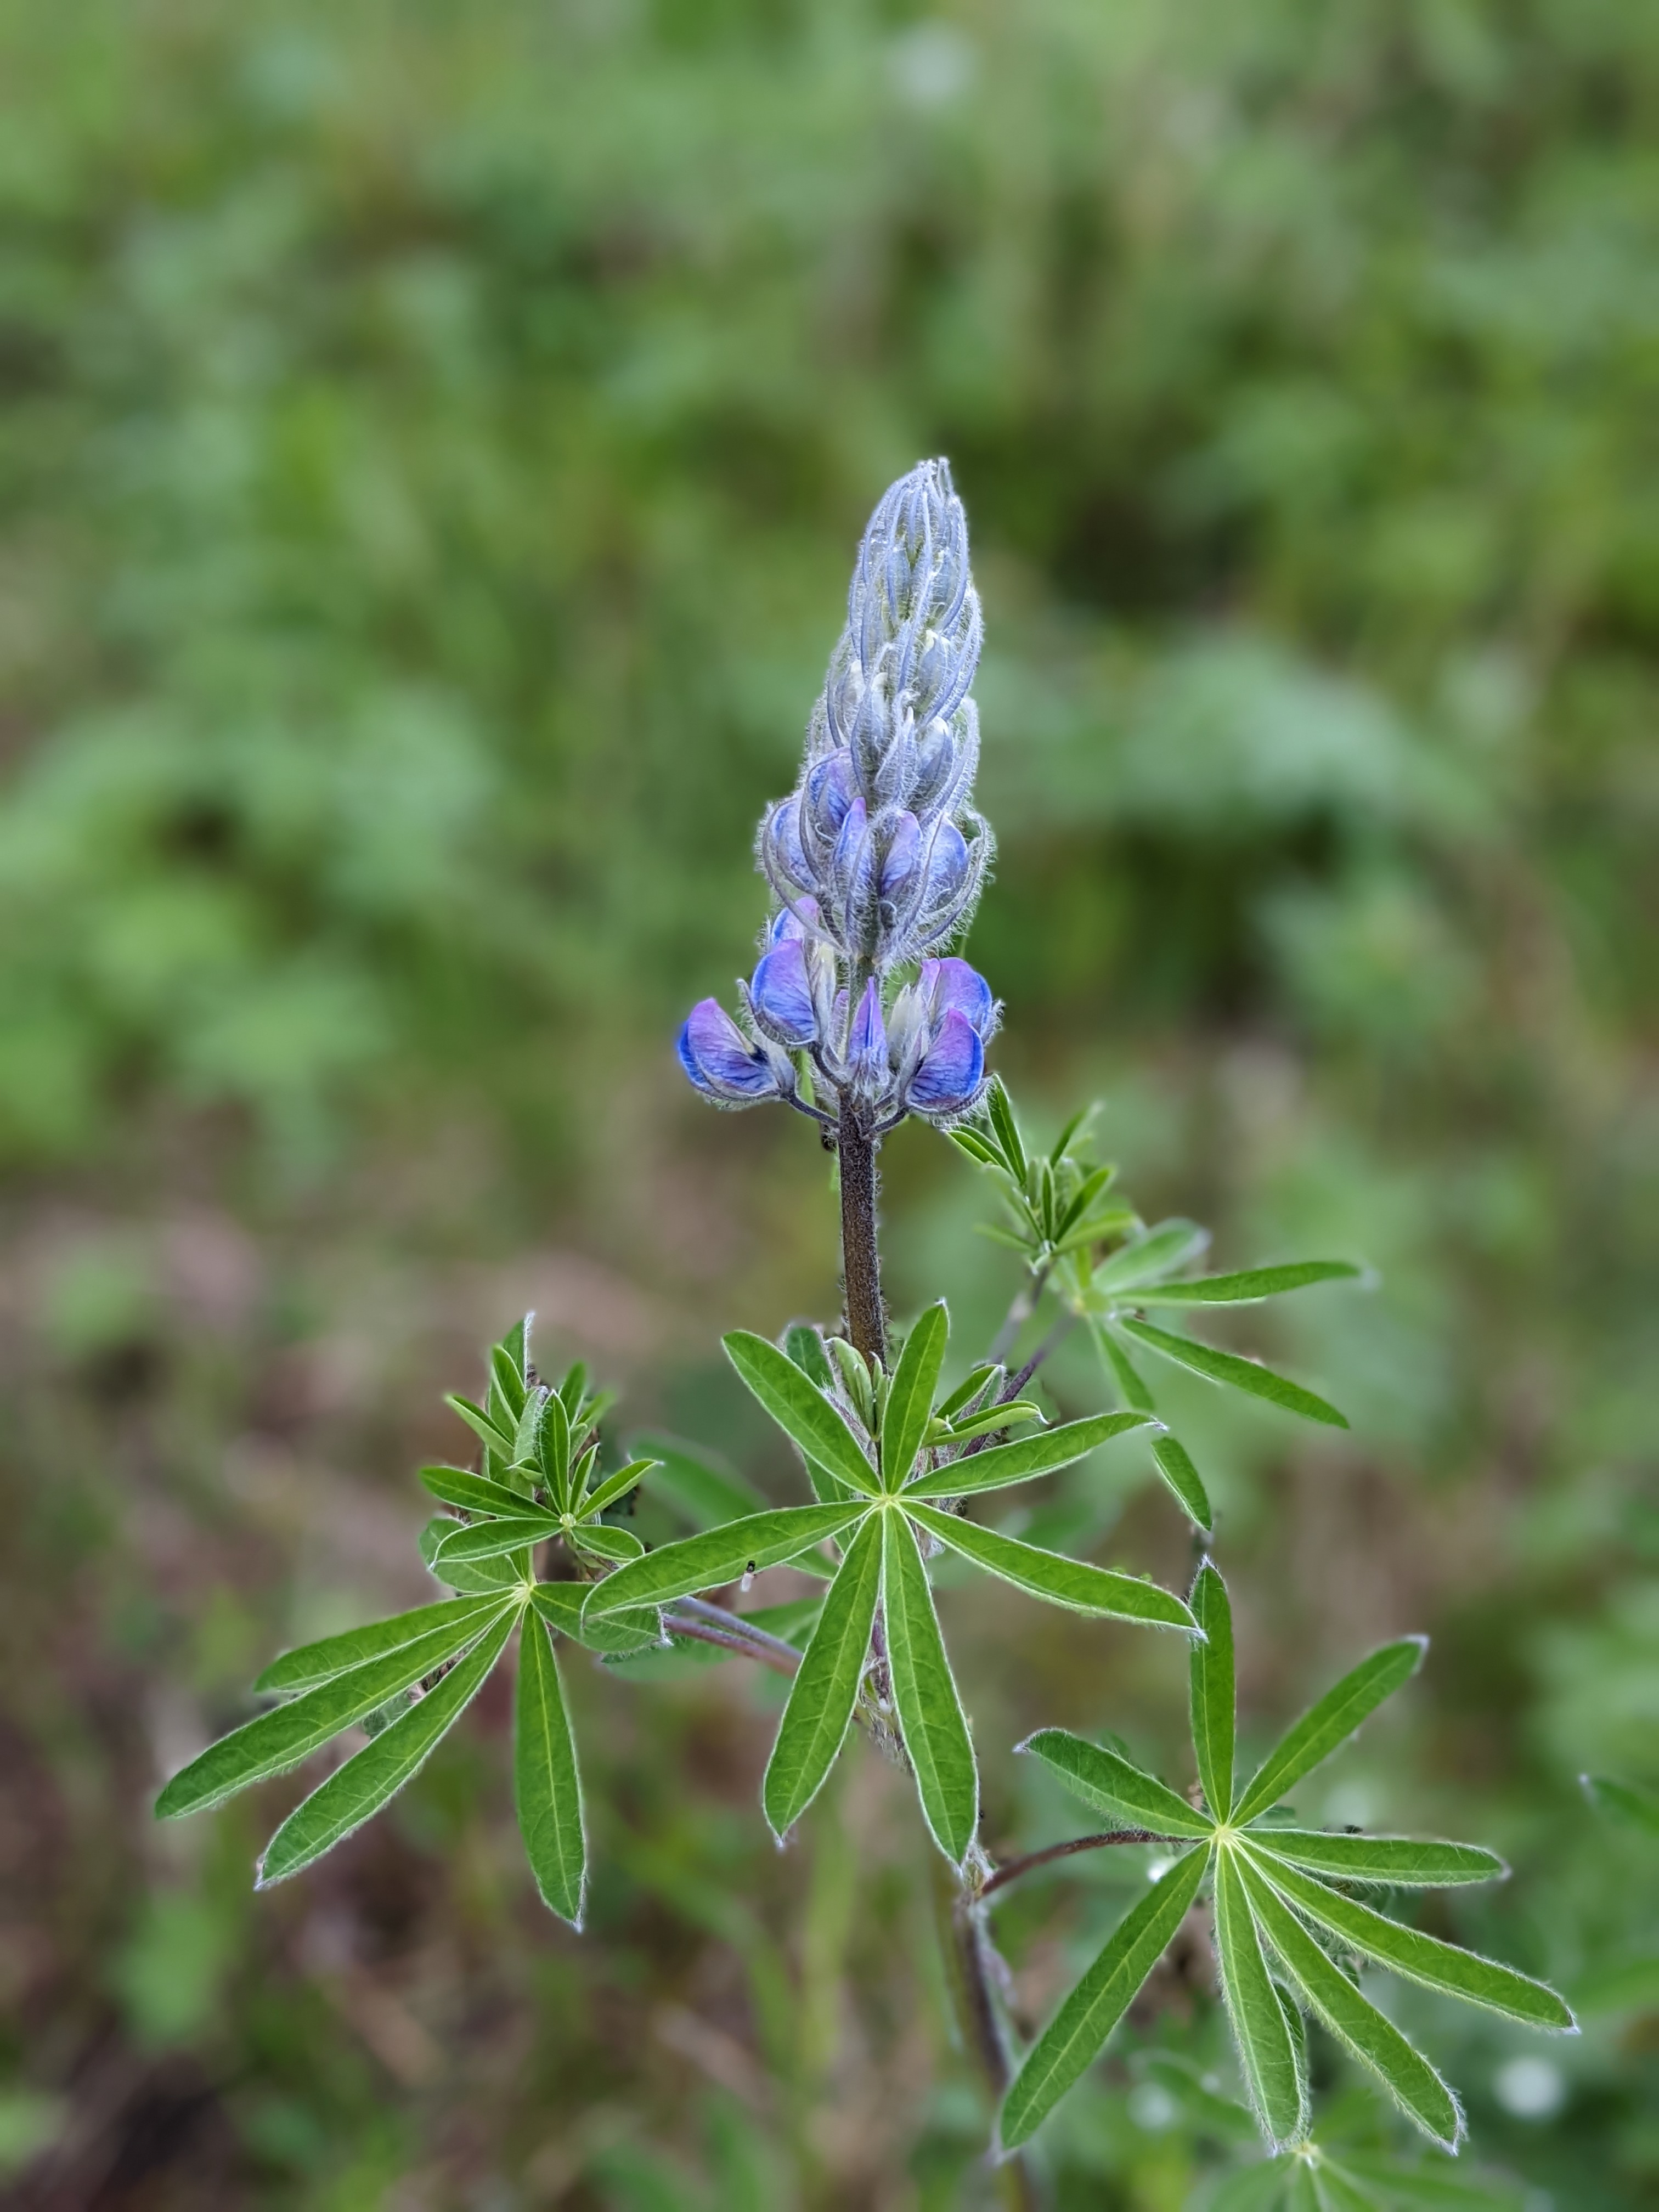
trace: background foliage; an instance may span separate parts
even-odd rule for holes
[[[983,2199],[965,2080],[926,1956],[925,1848],[901,1782],[853,1759],[801,1848],[775,1854],[756,1806],[771,1690],[727,1668],[639,1686],[580,1669],[599,1886],[580,1942],[536,1904],[512,1837],[503,1709],[487,1705],[395,1813],[333,1863],[257,1903],[248,1889],[267,1805],[157,1830],[155,1779],[244,1710],[241,1685],[281,1643],[422,1596],[410,1468],[455,1447],[442,1387],[471,1388],[479,1347],[532,1303],[560,1347],[629,1387],[628,1412],[716,1443],[781,1495],[789,1470],[720,1376],[715,1334],[834,1310],[833,1210],[809,1132],[705,1115],[675,1073],[666,1038],[682,1006],[738,967],[761,908],[748,841],[763,799],[787,787],[858,532],[875,494],[920,453],[951,454],[975,528],[992,647],[981,686],[1000,868],[972,939],[1012,1013],[998,1057],[1029,1109],[1107,1100],[1102,1133],[1146,1208],[1218,1219],[1224,1264],[1327,1248],[1382,1269],[1370,1299],[1330,1297],[1244,1336],[1338,1392],[1351,1438],[1182,1402],[1224,1517],[1249,1741],[1374,1641],[1425,1628],[1435,1638],[1407,1709],[1332,1768],[1307,1816],[1444,1829],[1504,1848],[1521,1869],[1492,1898],[1445,1908],[1462,1933],[1565,1987],[1587,2020],[1579,2042],[1547,2046],[1430,2004],[1408,2007],[1472,2109],[1474,2154],[1573,2212],[1653,2202],[1659,1930],[1652,1844],[1578,1790],[1580,1768],[1659,1780],[1659,1540],[1652,1511],[1659,1092],[1655,1086],[1659,18],[1627,0],[964,0],[945,15],[826,0],[18,1],[0,19],[0,1143],[4,1146],[1,2153],[22,2203],[43,2207],[972,2206]],[[945,1598],[978,1729],[993,1844],[1065,1832],[1064,1807],[1007,1747],[1033,1726],[1116,1730],[1179,1772],[1183,1657],[1112,1626],[1058,1625],[1017,1601]],[[1055,2125],[1062,2205],[1201,2206],[1229,2123],[1202,2084],[1223,2050],[1206,1964],[1163,1988],[1158,2029],[1191,2069],[1146,2062],[1133,2030]],[[887,1209],[895,1291],[989,1322],[1013,1286],[971,1236],[974,1180],[929,1132],[890,1148]],[[1092,1859],[1021,1895],[999,1925],[1039,2018],[1117,1909],[1126,1874]],[[1180,1538],[1130,1453],[1103,1557],[1180,1577]],[[1324,2062],[1360,2154],[1387,2135]],[[1056,1364],[1062,1411],[1098,1403],[1086,1366]]]

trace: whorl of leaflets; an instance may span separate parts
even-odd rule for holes
[[[948,948],[970,920],[994,848],[988,826],[970,803],[978,751],[977,714],[969,692],[982,639],[979,602],[971,580],[965,515],[944,459],[922,462],[889,489],[870,520],[855,562],[845,625],[811,720],[797,787],[767,811],[757,838],[757,860],[777,901],[752,977],[739,983],[738,1020],[711,998],[695,1007],[679,1035],[678,1054],[689,1079],[713,1103],[732,1108],[778,1100],[827,1121],[820,1100],[851,1099],[868,1134],[879,1136],[909,1113],[946,1125],[970,1113],[984,1095],[986,1049],[998,1012],[989,985]]]

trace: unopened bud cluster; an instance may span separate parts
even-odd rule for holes
[[[810,724],[802,773],[793,793],[769,808],[758,834],[757,860],[778,901],[752,979],[739,985],[741,1027],[711,998],[695,1008],[680,1034],[679,1055],[689,1078],[710,1098],[731,1107],[781,1099],[829,1121],[811,1100],[825,1091],[853,1103],[867,1133],[878,1134],[910,1112],[945,1122],[971,1111],[985,1087],[984,1054],[998,1012],[988,986],[966,962],[944,951],[970,919],[994,848],[990,830],[970,804],[979,736],[970,687],[979,656],[982,620],[969,569],[965,516],[944,460],[923,462],[891,487],[875,511],[858,552],[844,629]],[[811,1096],[802,1095],[803,1066],[811,1070]]]

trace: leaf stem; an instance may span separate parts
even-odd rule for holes
[[[1181,1843],[1183,1839],[1138,1829],[1120,1829],[1065,1841],[1009,1861],[997,1869],[979,1890],[976,1902],[982,1904],[1012,1882],[1048,1863],[1081,1852],[1112,1846]]]
[[[1026,1321],[1030,1319],[1040,1301],[1052,1270],[1052,1262],[1045,1263],[1016,1294],[986,1356],[989,1361],[1000,1364],[1011,1352]]]
[[[799,1666],[799,1656],[785,1645],[776,1651],[749,1638],[727,1632],[712,1625],[673,1613],[665,1613],[665,1624],[672,1635],[706,1643],[751,1659],[792,1679]]]

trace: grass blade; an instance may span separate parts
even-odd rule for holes
[[[1152,1446],[1153,1459],[1166,1484],[1189,1519],[1206,1538],[1213,1528],[1213,1515],[1205,1488],[1190,1455],[1174,1437],[1166,1433],[1155,1438]]]
[[[585,1885],[586,1854],[579,1771],[551,1640],[542,1618],[527,1612],[521,1625],[514,1720],[514,1791],[517,1816],[528,1860],[542,1899],[553,1912],[580,1929]]]
[[[868,1515],[847,1550],[793,1683],[763,1780],[762,1802],[767,1820],[781,1842],[803,1814],[828,1777],[846,1737],[862,1679],[881,1583],[882,1545],[881,1516]]]
[[[412,1776],[477,1692],[501,1655],[520,1608],[506,1608],[483,1638],[420,1701],[374,1739],[295,1808],[275,1833],[260,1863],[258,1887],[267,1888],[311,1864],[378,1811]]]
[[[216,1806],[250,1784],[292,1768],[339,1733],[467,1647],[500,1614],[501,1607],[485,1605],[466,1617],[458,1616],[386,1655],[358,1665],[252,1720],[210,1747],[169,1780],[156,1801],[156,1816],[168,1820]]]
[[[1249,1782],[1236,1809],[1236,1820],[1242,1825],[1271,1807],[1358,1729],[1365,1719],[1417,1670],[1427,1649],[1427,1638],[1413,1636],[1379,1648],[1346,1675],[1286,1732]]]
[[[1030,1594],[1081,1613],[1191,1631],[1195,1623],[1187,1607],[1171,1594],[1140,1578],[1079,1561],[1016,1540],[906,1498],[905,1510],[918,1526],[968,1559]]]
[[[810,1460],[866,1497],[879,1495],[879,1484],[868,1459],[839,1412],[787,1354],[765,1339],[748,1332],[732,1332],[723,1340],[727,1356],[752,1395]]]
[[[265,1669],[252,1686],[255,1694],[293,1694],[310,1689],[361,1664],[401,1648],[433,1632],[474,1620],[481,1626],[501,1600],[469,1596],[439,1601],[322,1639],[284,1654]]]
[[[1122,1316],[1116,1324],[1133,1337],[1172,1361],[1216,1382],[1238,1389],[1305,1419],[1346,1430],[1349,1425],[1346,1417],[1327,1401],[1254,1360],[1219,1350],[1199,1340],[1170,1333],[1129,1316]]]
[[[1036,1732],[1016,1748],[1041,1759],[1074,1796],[1115,1823],[1146,1829],[1160,1836],[1197,1839],[1211,1833],[1212,1821],[1166,1784],[1115,1753],[1063,1729],[1048,1729]]]
[[[1478,1847],[1452,1842],[1271,1827],[1250,1831],[1250,1842],[1261,1856],[1279,1860],[1319,1876],[1352,1882],[1434,1887],[1467,1885],[1504,1878],[1510,1870],[1498,1855]]]
[[[516,1517],[459,1526],[438,1545],[432,1561],[434,1571],[441,1572],[446,1565],[486,1560],[562,1534],[560,1520],[550,1514],[526,1511],[522,1505]]]
[[[1232,1851],[1218,1852],[1214,1887],[1215,1934],[1224,1995],[1250,2099],[1265,2136],[1276,2149],[1294,2142],[1305,2132],[1308,2118],[1307,2086],[1282,2001],[1270,1975]]]
[[[1189,1651],[1189,1697],[1192,1735],[1200,1780],[1210,1810],[1218,1820],[1227,1820],[1232,1808],[1235,1721],[1234,1645],[1231,1608],[1224,1581],[1212,1562],[1204,1559],[1194,1583],[1190,1602],[1205,1641],[1194,1640]]]
[[[1369,1958],[1421,1984],[1536,2027],[1563,2033],[1577,2026],[1569,2008],[1553,1990],[1511,1968],[1409,1928],[1280,1863],[1270,1865],[1258,1861],[1276,1891],[1290,1903]]]
[[[915,1771],[922,1808],[933,1838],[947,1857],[959,1866],[973,1840],[978,1817],[977,1774],[971,1740],[939,1627],[925,1566],[913,1532],[903,1514],[890,1510],[881,1516],[885,1525],[882,1585],[888,1658],[896,1707],[904,1745]]]
[[[1283,1964],[1330,2033],[1381,2081],[1413,2123],[1448,2151],[1455,2151],[1463,2132],[1463,2116],[1451,2091],[1432,2067],[1336,1966],[1279,1897],[1241,1854],[1240,1870],[1252,1913]]]
[[[1133,1302],[1137,1304],[1178,1307],[1255,1303],[1315,1284],[1359,1277],[1361,1270],[1352,1264],[1330,1261],[1310,1261],[1148,1285]]]
[[[1176,1933],[1201,1882],[1209,1854],[1201,1849],[1188,1854],[1129,1911],[1024,2060],[1004,2101],[999,2124],[1000,2142],[1011,2150],[1028,2139],[1061,2097],[1089,2067]]]
[[[1148,1425],[1149,1416],[1137,1413],[1113,1413],[1065,1424],[1020,1440],[964,1456],[908,1485],[902,1494],[907,1502],[913,1498],[955,1497],[1021,1482],[1068,1465],[1115,1437]]]
[[[666,1545],[630,1563],[592,1588],[586,1601],[585,1618],[590,1621],[639,1606],[658,1605],[736,1581],[746,1574],[785,1560],[848,1527],[868,1510],[860,1501],[846,1504],[778,1509],[747,1516],[711,1531]]]
[[[945,1354],[949,1329],[948,1311],[942,1300],[926,1310],[911,1330],[894,1370],[882,1419],[880,1443],[881,1479],[886,1491],[897,1491],[911,1471],[929,1425],[934,1396]]]

